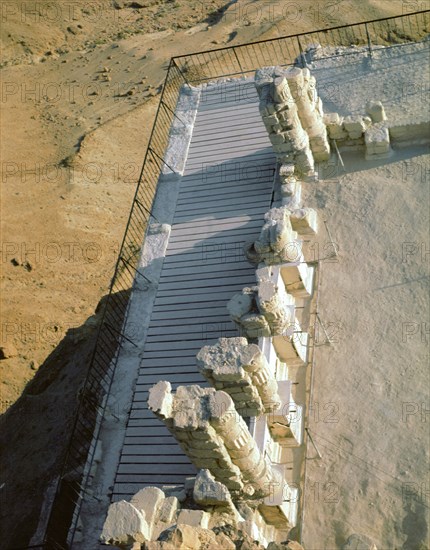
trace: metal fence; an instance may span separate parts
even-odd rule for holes
[[[183,85],[197,85],[208,81],[231,76],[250,75],[258,68],[269,65],[288,65],[305,63],[306,45],[318,43],[324,48],[323,57],[346,55],[344,48],[353,45],[365,47],[364,55],[373,56],[375,46],[392,46],[419,41],[427,37],[430,10],[410,14],[332,28],[192,54],[172,58],[170,62],[144,161],[108,295],[102,305],[101,321],[94,349],[67,448],[42,547],[46,549],[68,549],[72,543],[82,502],[86,492],[89,473],[114,374],[120,348],[125,337],[121,332],[127,314],[128,302],[135,277],[141,249],[151,215],[151,208],[161,170],[165,165],[164,156],[180,90]]]

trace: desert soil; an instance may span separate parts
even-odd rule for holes
[[[0,521],[4,547],[26,545],[36,528],[45,488],[58,472],[81,385],[87,369],[98,321],[96,308],[108,289],[156,109],[169,58],[175,55],[392,15],[428,8],[428,2],[404,2],[395,0],[333,1],[308,2],[248,1],[226,4],[220,0],[201,2],[195,0],[127,2],[117,0],[86,3],[49,2],[49,10],[40,2],[30,7],[28,2],[11,1],[3,3],[1,35],[2,97],[1,153],[2,157],[2,327],[0,347],[4,358],[0,362],[2,420],[0,485],[2,508]]]

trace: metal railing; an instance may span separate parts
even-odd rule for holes
[[[46,549],[68,549],[72,544],[83,499],[87,489],[89,467],[92,463],[109,393],[114,375],[120,347],[125,337],[121,332],[127,313],[128,303],[146,231],[151,215],[151,208],[162,167],[166,165],[164,157],[180,91],[183,85],[195,85],[225,77],[251,74],[258,68],[269,65],[290,65],[304,61],[306,45],[310,43],[319,43],[325,50],[325,57],[338,56],[348,52],[335,49],[353,45],[364,46],[368,55],[372,56],[375,46],[390,46],[416,42],[427,37],[430,10],[415,13],[305,33],[175,57],[171,59],[132,205],[120,251],[107,297],[102,303],[101,322],[99,327],[95,346],[82,392],[51,511],[42,545]]]

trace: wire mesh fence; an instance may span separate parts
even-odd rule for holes
[[[327,29],[187,55],[171,58],[162,93],[119,254],[107,298],[103,301],[101,319],[95,346],[80,399],[44,538],[41,548],[53,550],[71,548],[83,499],[86,493],[89,473],[118,358],[118,354],[125,337],[122,331],[126,317],[130,294],[135,280],[140,253],[151,216],[151,208],[162,168],[166,165],[164,158],[171,127],[182,85],[196,85],[221,78],[242,75],[250,75],[258,68],[270,65],[289,65],[305,63],[306,48],[310,44],[321,44],[323,57],[346,55],[345,48],[352,46],[365,47],[364,54],[371,56],[375,46],[394,46],[426,39],[428,35],[430,10],[410,14]]]

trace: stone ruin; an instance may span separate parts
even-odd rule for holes
[[[219,339],[216,343],[202,347],[197,355],[195,364],[212,387],[180,386],[173,392],[169,381],[160,381],[149,390],[148,407],[167,427],[199,472],[196,478],[186,478],[185,487],[142,488],[129,502],[121,501],[110,506],[101,538],[103,542],[129,549],[161,550],[210,548],[216,550],[234,549],[243,544],[249,549],[266,547],[270,550],[303,550],[300,544],[285,538],[297,521],[299,491],[286,481],[282,465],[284,448],[303,445],[303,406],[294,402],[288,367],[300,368],[307,365],[308,334],[302,329],[296,316],[296,301],[302,305],[312,297],[315,267],[304,260],[302,241],[317,234],[317,212],[302,205],[302,183],[316,179],[315,164],[329,159],[333,149],[365,149],[366,159],[382,158],[390,154],[390,136],[381,102],[368,103],[366,115],[341,116],[337,113],[324,114],[322,102],[317,93],[315,79],[306,68],[266,67],[255,72],[255,83],[260,100],[259,109],[278,160],[275,178],[275,205],[266,213],[258,239],[244,250],[248,260],[256,266],[256,284],[231,297],[226,308],[240,331],[241,337]],[[348,542],[350,548],[363,539],[354,534]]]
[[[255,83],[260,100],[259,105],[260,113],[279,163],[291,167],[303,177],[311,176],[315,169],[315,163],[329,160],[331,152],[331,142],[335,145],[335,149],[352,150],[365,150],[365,159],[370,160],[385,158],[391,154],[390,137],[390,130],[383,105],[378,101],[371,101],[366,106],[366,113],[362,115],[355,114],[344,117],[336,113],[324,113],[322,102],[317,93],[316,80],[310,73],[309,69],[294,67],[284,68],[271,66],[256,70]],[[285,194],[300,194],[300,184],[291,172],[288,185],[285,189]],[[285,176],[285,169],[281,167],[280,178]]]
[[[365,159],[370,160],[385,158],[391,154],[390,135],[384,108],[380,101],[368,102],[366,109],[367,115],[351,115],[344,118],[337,113],[332,113],[324,115],[324,121],[327,128],[329,137],[345,150],[358,150],[365,149]]]
[[[323,121],[323,112],[321,99],[317,95],[315,78],[311,76],[309,70],[292,67],[285,69],[278,67],[267,67],[257,70],[255,77],[256,86],[260,99],[260,112],[279,162],[294,165],[299,173],[306,175],[314,170],[314,162],[328,160],[330,156],[330,146],[328,140],[326,127]]]
[[[241,501],[235,505],[226,487],[215,480],[207,469],[202,469],[196,477],[187,479],[184,488],[166,487],[161,488],[151,487],[144,488],[131,498],[130,502],[125,501],[115,502],[110,506],[101,537],[102,542],[126,550],[195,550],[201,548],[213,550],[234,550],[244,543],[249,550],[260,550],[265,547],[269,550],[304,550],[299,543],[287,539],[282,543],[270,542],[263,546],[255,540],[257,530],[263,531],[267,540],[273,538],[275,527],[269,525],[255,507]]]
[[[281,483],[278,473],[271,466],[261,453],[252,437],[244,420],[236,411],[233,400],[226,392],[197,386],[180,386],[173,396],[170,383],[159,381],[150,391],[148,402],[149,407],[165,424],[197,468],[208,468],[217,480],[221,482],[239,497],[244,496],[259,498],[269,496],[273,486]]]
[[[278,393],[278,386],[273,369],[260,349],[257,344],[249,344],[246,338],[240,337],[236,338],[220,338],[217,344],[203,347],[197,355],[197,366],[210,383],[218,390],[222,390],[230,395],[234,403],[236,411],[244,417],[256,416],[276,410],[281,405],[281,399]]]

